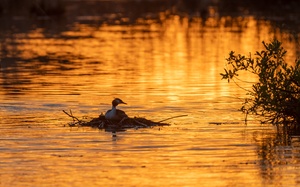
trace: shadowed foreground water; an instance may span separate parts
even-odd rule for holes
[[[288,51],[287,59],[296,59],[298,42],[287,33],[275,31],[268,21],[257,20],[253,17],[217,19],[211,16],[205,22],[200,18],[191,19],[183,16],[161,14],[160,20],[141,18],[137,24],[97,24],[97,17],[93,17],[93,24],[87,23],[91,21],[91,17],[79,17],[77,24],[67,24],[63,32],[53,19],[43,26],[34,26],[27,33],[20,28],[6,31],[2,36],[1,50],[0,131],[0,186],[190,186],[297,186],[300,182],[299,177],[300,141],[298,136],[278,136],[273,126],[261,125],[252,117],[246,126],[243,115],[238,111],[245,91],[234,85],[220,80],[226,58],[230,50],[247,54],[262,49],[261,40],[268,41],[275,37],[282,41]],[[112,137],[111,133],[85,127],[68,127],[71,119],[61,111],[71,109],[76,117],[95,117],[109,109],[112,97],[119,97],[129,104],[121,107],[131,117],[138,116],[157,121],[178,115],[185,114],[189,116],[168,120],[171,126],[129,130],[124,132],[118,132],[117,137]],[[255,77],[245,75],[240,78],[255,82]],[[251,84],[239,82],[248,89]]]

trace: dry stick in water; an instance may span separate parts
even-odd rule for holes
[[[147,127],[149,126],[145,124],[136,120],[132,118],[135,122],[145,127]]]
[[[83,122],[77,118],[78,117],[73,116],[71,109],[70,112],[72,114],[67,113],[66,111],[62,110],[63,112],[73,119],[74,122],[74,119],[77,120],[77,121],[79,124]]]
[[[165,121],[176,118],[188,116],[189,115],[180,115],[172,117],[159,121],[157,122],[160,123],[164,121]]]

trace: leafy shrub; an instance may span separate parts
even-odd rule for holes
[[[293,65],[289,65],[284,58],[287,51],[282,47],[282,43],[275,39],[270,43],[262,42],[265,48],[264,50],[255,53],[254,57],[251,57],[251,53],[248,57],[238,54],[236,56],[235,52],[231,51],[227,59],[228,65],[225,69],[225,73],[221,73],[222,79],[226,79],[229,81],[237,77],[239,72],[246,71],[251,73],[257,76],[258,80],[255,84],[252,85],[252,90],[249,90],[240,111],[246,114],[253,114],[265,117],[263,121],[277,125],[282,124],[287,127],[300,127],[300,60],[296,60]]]

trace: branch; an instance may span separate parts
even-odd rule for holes
[[[172,117],[159,121],[157,122],[160,123],[164,121],[165,121],[176,118],[188,116],[189,115],[180,115]]]
[[[82,123],[82,121],[80,120],[78,118],[72,115],[72,111],[70,110],[70,112],[71,114],[67,113],[66,111],[62,110],[67,115],[73,119],[74,122],[76,120],[78,123]],[[74,120],[74,119],[76,119]]]

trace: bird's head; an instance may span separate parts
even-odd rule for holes
[[[119,98],[115,98],[112,102],[113,107],[114,106],[117,106],[119,104],[128,104],[124,102],[120,99]]]

